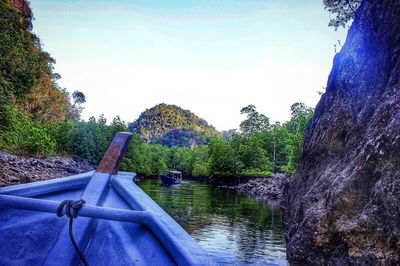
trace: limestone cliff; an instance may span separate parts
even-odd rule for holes
[[[188,147],[198,146],[207,143],[209,138],[219,134],[217,130],[205,120],[200,118],[189,110],[185,110],[178,106],[166,104],[162,103],[144,111],[135,122],[131,124],[131,129],[136,132],[148,143],[158,143],[169,147],[173,146]]]
[[[399,265],[400,261],[400,0],[364,0],[357,12],[354,22],[349,31],[346,42],[340,53],[335,56],[333,68],[328,81],[327,91],[321,98],[314,115],[307,128],[301,161],[294,177],[285,192],[285,229],[288,257],[292,264],[365,265]]]

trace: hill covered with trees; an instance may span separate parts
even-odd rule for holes
[[[219,135],[215,128],[207,123],[205,120],[200,118],[189,110],[185,110],[178,106],[166,104],[162,103],[144,111],[134,123],[130,125],[131,130],[139,134],[139,135],[146,143],[158,143],[167,146],[191,147],[206,144],[210,138]]]
[[[0,7],[0,136],[0,150],[29,154],[52,153],[56,151],[57,144],[51,140],[51,129],[56,130],[54,125],[66,120],[79,120],[79,107],[71,103],[69,94],[58,86],[56,82],[61,76],[53,72],[53,65],[55,61],[47,52],[43,51],[39,38],[31,32],[32,26],[32,17],[30,12],[26,13],[19,11],[10,1],[0,0]],[[85,101],[81,97],[80,102]]]
[[[57,85],[57,80],[60,76],[52,70],[55,60],[42,49],[39,38],[31,32],[31,17],[24,17],[8,1],[0,0],[0,7],[0,114],[0,151],[28,156],[65,155],[97,166],[115,133],[122,131],[132,131],[134,135],[126,156],[121,165],[123,170],[132,171],[142,175],[155,175],[166,169],[179,169],[186,175],[229,179],[244,176],[263,176],[277,171],[293,172],[297,165],[302,144],[305,127],[312,114],[312,110],[300,102],[291,106],[292,116],[289,122],[271,124],[267,116],[258,113],[255,106],[249,105],[238,111],[247,116],[240,124],[240,131],[232,130],[221,134],[205,121],[194,114],[175,105],[160,104],[143,112],[135,122],[129,125],[116,116],[109,124],[104,116],[89,118],[87,122],[80,119],[81,105],[86,101],[84,93],[76,91],[72,95]]]

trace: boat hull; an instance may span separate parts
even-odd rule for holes
[[[169,177],[164,175],[160,175],[162,182],[165,185],[176,185],[181,183],[181,180]]]
[[[83,198],[87,202],[81,211],[81,215],[74,221],[74,234],[90,265],[215,265],[214,261],[210,260],[208,255],[200,248],[193,238],[132,181],[134,174],[121,172],[116,175],[111,175],[90,172],[86,174],[27,184],[0,188],[0,253],[0,265],[79,265],[79,259],[71,244],[68,234],[68,220],[66,216],[58,217],[53,212],[58,203],[66,199],[76,199]]]
[[[133,182],[136,173],[118,172],[118,166],[127,149],[133,133],[121,132],[116,134],[96,171],[78,175],[39,182],[0,188],[0,255],[0,265],[10,266],[29,265],[80,265],[80,259],[71,242],[68,218],[64,215],[66,210],[60,208],[65,200],[84,200],[85,204],[79,208],[78,216],[73,222],[74,239],[90,265],[215,265],[214,261],[201,249],[190,235],[172,218]]]

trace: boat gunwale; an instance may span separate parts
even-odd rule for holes
[[[88,172],[76,175],[64,177],[48,180],[38,181],[30,183],[14,185],[0,188],[0,194],[9,195],[30,197],[68,190],[83,188],[88,184],[95,171]]]
[[[116,192],[133,210],[126,210],[92,205],[83,206],[80,212],[82,217],[88,217],[96,220],[98,219],[119,221],[136,223],[145,226],[157,238],[168,253],[178,265],[217,265],[205,252],[183,228],[131,180],[135,173],[121,172],[121,175],[111,175],[109,183]],[[58,201],[29,198],[17,195],[0,193],[0,208],[7,208],[38,211],[41,212],[55,213],[59,203]],[[25,188],[31,187],[34,183],[24,184]],[[49,185],[49,182],[43,182],[42,185]],[[66,182],[54,182],[63,184]],[[32,204],[38,204],[34,207]],[[81,235],[82,239],[85,236]]]
[[[136,215],[138,219],[135,223],[142,224],[153,234],[168,253],[178,265],[216,265],[216,263],[181,226],[158,205],[141,189],[132,181],[136,174],[127,172],[117,172],[119,164],[127,148],[133,133],[121,132],[116,134],[100,164],[98,170],[72,176],[7,187],[0,189],[0,208],[26,209],[44,212],[53,212],[59,202],[32,198],[31,197],[76,189],[83,188],[82,196],[87,201],[88,207],[83,209],[91,210],[93,216],[105,211],[122,219],[119,215],[128,216],[133,219]],[[68,227],[66,223],[59,233],[58,238],[42,265],[61,264],[76,264],[78,258],[69,244]],[[107,215],[102,218],[98,217],[93,217],[89,219],[77,220],[74,227],[77,234],[76,242],[82,247],[87,248],[94,232],[98,219],[106,219]],[[110,190],[114,190],[117,195],[130,206],[133,210],[114,209],[101,206]]]
[[[144,191],[128,178],[121,176],[111,176],[111,185],[133,210],[137,210],[148,211],[153,214],[150,220],[146,224],[147,226],[168,251],[174,260],[180,265],[216,265],[216,262],[212,260],[191,236],[167,213],[148,196]]]

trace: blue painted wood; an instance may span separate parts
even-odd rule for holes
[[[164,175],[160,175],[161,179],[163,184],[168,186],[169,185],[176,185],[181,183],[181,180],[169,177]]]
[[[68,231],[69,231],[67,222],[60,233],[56,243],[47,257],[43,265],[76,265],[79,259],[70,240]],[[102,201],[106,195],[106,191],[109,184],[110,174],[104,173],[99,173],[95,172],[92,177],[81,196],[81,198],[85,200],[88,205],[101,205]],[[85,250],[95,227],[96,220],[91,218],[83,218],[81,219],[77,219],[74,223],[74,234],[76,235],[75,239],[81,250]],[[64,219],[67,220],[66,216]]]
[[[111,185],[128,204],[132,209],[139,210],[146,210],[156,214],[147,224],[166,248],[170,251],[171,255],[179,265],[217,265],[198,245],[190,235],[171,217],[134,183],[130,179],[123,176],[113,176],[111,180]]]
[[[139,188],[131,181],[135,174],[122,172],[115,176],[111,176],[111,183],[109,174],[95,173],[85,189],[81,192],[68,189],[64,191],[40,189],[44,192],[54,191],[43,195],[36,195],[36,199],[12,196],[12,193],[5,195],[4,190],[0,190],[0,216],[0,235],[8,238],[0,238],[0,252],[7,255],[0,256],[0,265],[77,265],[79,262],[70,242],[66,230],[66,217],[59,218],[54,214],[45,212],[54,212],[60,200],[67,199],[78,199],[80,195],[87,200],[87,204],[79,211],[80,215],[74,223],[74,232],[79,244],[84,250],[90,264],[95,265],[214,265],[215,263],[180,226]],[[27,191],[38,186],[32,183],[18,186],[18,191]],[[8,209],[12,207],[41,211],[37,212],[15,209]],[[19,241],[10,241],[9,237],[16,237]],[[7,188],[8,192],[16,192],[12,188]],[[59,180],[55,183],[69,184]],[[46,185],[54,186],[53,181]]]
[[[146,225],[148,220],[153,218],[149,217],[155,214],[147,211],[137,211],[103,207],[93,206],[85,204],[82,208],[79,209],[79,217],[86,217],[103,219],[117,221],[121,221],[137,223]],[[5,208],[20,209],[44,212],[55,214],[59,205],[62,202],[56,201],[22,197],[5,195],[0,195],[0,208]],[[65,209],[61,212],[65,215]]]
[[[115,265],[209,265],[216,264],[198,246],[194,240],[165,212],[140,189],[132,181],[135,173],[117,172],[119,163],[125,152],[132,134],[127,132],[116,134],[97,171],[75,176],[47,181],[27,184],[0,189],[0,265],[77,265],[81,263],[69,239],[67,217],[58,218],[55,214],[56,209],[60,201],[68,199],[74,200],[84,198],[87,204],[79,211],[80,215],[74,222],[74,233],[76,241],[85,254],[90,265],[106,266]]]
[[[87,256],[94,256],[97,254],[105,254],[103,257],[104,265],[176,265],[176,263],[170,255],[166,248],[160,242],[151,231],[142,225],[133,223],[109,221],[105,220],[100,220],[89,246],[87,250]],[[113,208],[132,210],[132,209],[123,198],[122,199],[116,190],[111,186],[107,197],[103,203],[103,206]],[[133,176],[127,176],[130,181]],[[122,251],[125,255],[123,256],[120,254]]]
[[[60,191],[64,191],[70,189],[72,190],[80,188],[84,188],[89,182],[94,173],[94,171],[89,172],[72,176],[43,181],[33,182],[35,183],[23,184],[0,188],[0,194],[3,194],[19,196],[27,196],[31,197]]]

